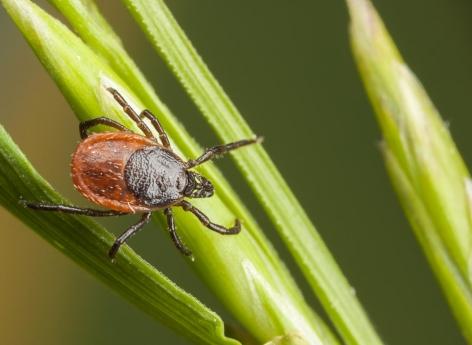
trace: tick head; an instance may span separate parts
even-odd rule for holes
[[[187,185],[184,191],[184,195],[188,197],[195,198],[204,198],[211,197],[214,193],[214,188],[211,182],[207,179],[201,175],[195,172],[189,171],[187,173],[188,178]]]

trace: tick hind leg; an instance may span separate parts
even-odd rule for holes
[[[169,148],[170,148],[170,142],[166,133],[157,117],[156,117],[148,110],[143,110],[140,115],[140,118],[145,117],[150,120],[154,128],[155,128],[159,135],[160,140],[164,147]]]
[[[237,234],[241,231],[241,227],[240,220],[236,219],[234,226],[230,228],[225,227],[214,223],[210,221],[208,217],[201,211],[195,207],[190,203],[184,200],[180,202],[177,206],[181,206],[184,210],[193,213],[200,221],[204,225],[211,230],[224,235],[230,235]]]
[[[20,201],[24,206],[35,210],[46,211],[59,212],[78,215],[82,215],[94,217],[100,217],[117,216],[126,215],[130,213],[126,213],[112,210],[100,210],[88,208],[83,208],[72,206],[60,204],[56,204],[36,203],[25,201]]]
[[[168,137],[158,119],[148,110],[144,110],[138,115],[131,107],[121,94],[117,90],[112,88],[106,89],[113,95],[115,99],[122,107],[124,112],[134,121],[147,137],[157,140],[149,128],[143,120],[143,118],[147,118],[151,123],[158,133],[161,141],[164,147],[169,148],[170,144]]]
[[[191,256],[192,252],[185,246],[178,235],[176,231],[175,222],[173,216],[172,210],[169,208],[163,209],[167,219],[168,230],[172,240],[181,253],[187,256]]]
[[[206,149],[204,153],[199,157],[193,160],[189,160],[187,163],[187,167],[190,168],[197,166],[207,161],[211,160],[227,153],[238,148],[252,144],[261,142],[264,139],[261,137],[257,137],[253,139],[246,139],[226,144],[216,146]]]
[[[119,249],[128,239],[134,235],[146,225],[150,220],[151,214],[153,213],[149,212],[148,212],[143,214],[139,222],[133,225],[126,230],[122,235],[118,237],[110,249],[108,253],[108,255],[112,261],[115,257]]]
[[[103,125],[107,126],[112,127],[121,131],[129,132],[129,131],[126,127],[119,123],[109,118],[105,117],[99,117],[97,118],[81,122],[79,126],[80,134],[81,138],[84,139],[88,137],[89,135],[88,130],[92,127],[96,126],[97,125]]]

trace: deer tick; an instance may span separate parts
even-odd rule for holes
[[[72,177],[75,188],[88,200],[107,209],[103,210],[76,207],[67,205],[25,202],[25,206],[35,210],[52,211],[95,217],[118,216],[142,213],[140,221],[130,227],[116,240],[107,254],[113,259],[122,245],[150,221],[151,214],[155,211],[163,210],[167,220],[168,231],[176,247],[185,255],[191,255],[191,251],[185,246],[177,234],[171,207],[180,207],[194,214],[202,224],[211,230],[224,235],[239,234],[241,227],[238,219],[230,229],[212,222],[205,214],[184,198],[205,198],[213,196],[214,188],[210,181],[198,173],[190,169],[235,149],[262,141],[259,137],[211,147],[196,159],[185,161],[173,151],[166,133],[157,118],[149,110],[144,110],[138,115],[116,89],[109,88],[108,90],[130,118],[135,122],[144,135],[133,133],[121,124],[107,117],[100,117],[80,123],[79,129],[82,140],[73,155],[71,165]],[[90,134],[87,130],[97,125],[105,125],[119,131]],[[143,119],[147,118],[160,136],[156,138]]]

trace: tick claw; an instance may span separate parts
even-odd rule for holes
[[[120,246],[116,243],[114,243],[110,249],[108,253],[108,256],[113,263],[115,259],[115,258]]]
[[[240,233],[241,229],[241,223],[239,219],[236,219],[235,222],[234,226],[231,228],[230,228],[228,232],[232,234],[236,234]]]

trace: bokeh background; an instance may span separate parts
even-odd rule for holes
[[[243,1],[167,1],[171,9],[209,66],[256,132],[265,136],[265,146],[311,217],[349,279],[387,344],[465,344],[443,297],[400,209],[385,172],[378,146],[380,135],[351,57],[347,32],[348,20],[346,8],[342,1]],[[55,250],[4,210],[0,210],[0,343],[12,345],[49,344],[188,344],[182,338],[158,324],[123,300]],[[471,109],[472,72],[471,19],[472,4],[467,0],[375,0],[375,4],[407,61],[422,81],[447,122],[466,162],[472,162]],[[76,119],[59,92],[4,11],[0,8],[0,121],[38,169],[59,191],[77,203],[86,204],[72,188],[69,178],[69,159],[79,138]],[[98,3],[123,39],[125,45],[156,87],[159,93],[195,137],[206,147],[215,143],[217,139],[119,2],[102,0]],[[226,316],[219,303],[183,262],[164,232],[150,226],[130,243],[135,249],[183,287]],[[287,261],[297,279],[301,278],[254,198],[231,161],[227,159],[218,162]],[[108,227],[118,234],[126,225],[107,220]],[[301,283],[308,300],[324,315],[305,284]],[[37,2],[57,15],[43,0]]]

